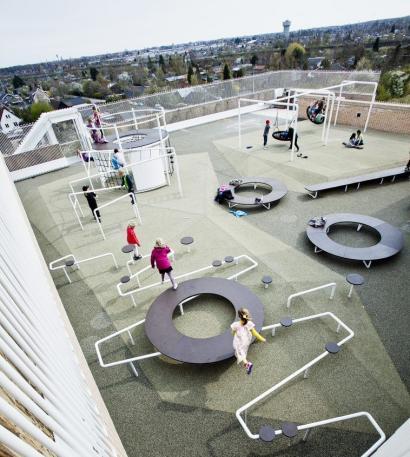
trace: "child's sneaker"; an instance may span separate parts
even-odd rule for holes
[[[253,363],[249,362],[246,367],[247,374],[250,375],[252,372],[253,367]]]
[[[174,286],[173,285],[173,290],[176,290],[178,286],[178,285],[176,282]]]

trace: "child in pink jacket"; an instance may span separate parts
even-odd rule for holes
[[[178,285],[173,277],[171,273],[173,269],[169,260],[168,255],[171,251],[169,247],[165,245],[164,241],[160,237],[155,241],[155,245],[151,253],[151,265],[153,269],[156,265],[161,276],[162,282],[163,284],[164,280],[165,273],[167,274],[172,284],[174,290],[177,290]]]

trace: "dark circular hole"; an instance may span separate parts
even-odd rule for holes
[[[235,319],[235,311],[231,303],[225,298],[215,294],[202,294],[194,298],[183,304],[184,315],[180,315],[179,307],[176,307],[173,315],[173,319],[175,327],[179,332],[189,337],[196,338],[208,338],[220,335],[226,331]]]
[[[373,246],[380,241],[380,236],[378,232],[371,227],[363,225],[359,231],[357,232],[358,224],[350,224],[340,223],[331,225],[328,235],[332,240],[340,244],[351,247],[362,248]]]
[[[237,187],[235,189],[235,194],[239,195],[246,197],[254,197],[260,195],[265,195],[269,194],[272,190],[271,186],[266,186],[258,185],[255,190],[253,184],[244,184]]]

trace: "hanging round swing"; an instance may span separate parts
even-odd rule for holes
[[[323,123],[325,120],[325,115],[322,113],[318,113],[315,117],[313,114],[309,105],[306,110],[306,113],[309,120],[313,123],[318,125]]]
[[[279,125],[278,110],[276,114],[275,128],[276,130],[272,133],[272,137],[277,140],[282,141],[289,141],[290,139],[288,130],[279,130]]]

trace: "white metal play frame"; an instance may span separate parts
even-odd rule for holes
[[[69,254],[53,261],[49,263],[49,270],[54,271],[61,269],[63,270],[65,275],[70,283],[72,283],[70,278],[66,269],[67,267],[65,263],[56,266],[56,264],[66,259],[71,258],[74,262],[72,266],[77,266],[79,270],[79,264],[109,256],[111,257],[116,268],[119,269],[118,264],[113,253],[109,252],[96,256],[80,260],[77,260],[73,254]]]
[[[291,106],[290,99],[292,98],[297,106],[296,100],[300,97],[310,95],[327,95],[327,99],[325,115],[325,119],[322,131],[322,140],[326,146],[329,135],[331,121],[333,114],[335,101],[337,100],[337,107],[334,122],[334,126],[336,125],[341,101],[345,101],[342,96],[344,88],[356,85],[369,85],[373,87],[366,120],[364,127],[364,132],[366,132],[368,125],[372,109],[375,102],[376,94],[378,83],[369,81],[354,81],[346,80],[339,84],[323,88],[315,89],[289,89],[287,96],[267,101],[266,103],[260,100],[250,99],[238,99],[238,138],[239,148],[242,149],[241,140],[241,100],[248,102],[269,104],[270,105],[274,104],[277,105],[284,101],[286,106]],[[338,95],[336,98],[335,90],[340,90]],[[292,149],[291,161],[293,159],[293,147]],[[293,91],[292,95],[289,93]]]
[[[239,149],[242,149],[241,117],[241,111],[243,108],[241,104],[245,103],[257,105],[253,111],[257,111],[258,105],[260,106],[268,108],[273,104],[286,107],[286,112],[291,112],[292,116],[291,120],[286,119],[286,130],[289,125],[294,125],[294,135],[292,140],[290,156],[292,162],[294,159],[294,144],[295,138],[297,134],[297,126],[298,120],[299,107],[297,103],[290,103],[290,101],[285,102],[273,100],[266,101],[253,99],[241,98],[238,101],[238,133]],[[249,109],[245,111],[249,114]]]
[[[173,159],[174,170],[177,178],[178,191],[181,197],[183,196],[179,167],[178,157],[174,147],[167,147],[163,147],[143,148],[127,149],[127,152],[138,152],[145,151],[143,152],[159,151],[160,153],[154,157],[152,157],[139,161],[126,164],[121,168],[125,170],[132,169],[133,166],[138,166],[142,164],[162,159],[164,163],[165,173],[168,187],[171,185],[170,176],[171,172],[169,164],[169,159]],[[90,168],[86,167],[87,177],[77,180],[69,182],[71,183],[78,182],[81,180],[104,176],[104,171],[93,175],[89,175]],[[113,150],[96,151],[91,150],[87,151],[84,151],[92,156],[95,151],[102,155],[106,154],[111,155],[113,154]]]
[[[252,433],[247,424],[247,410],[298,376],[303,374],[304,379],[308,377],[308,373],[311,367],[329,355],[329,351],[324,351],[323,353],[293,373],[238,409],[235,414],[240,424],[248,437],[255,440],[259,438],[259,434]],[[327,425],[336,422],[348,420],[362,416],[366,417],[377,431],[380,437],[361,457],[368,457],[385,441],[385,434],[372,416],[367,412],[360,412],[347,415],[328,419],[303,425],[296,426],[299,431],[305,430],[303,440],[306,440],[310,431],[311,430],[320,426]],[[336,331],[337,333],[342,326],[348,332],[348,336],[337,343],[340,347],[355,336],[353,331],[336,316],[331,311],[296,319],[292,321],[292,325],[297,323],[304,322],[325,317],[330,317],[338,323]],[[274,324],[262,327],[261,331],[271,330],[272,337],[274,336],[276,329],[282,327],[281,323]],[[282,430],[275,430],[275,436],[282,435]],[[242,413],[245,413],[245,418],[242,418]]]
[[[134,204],[131,204],[135,216],[139,221],[142,225],[142,221],[138,207],[135,196],[136,195],[130,192],[106,203],[100,206],[93,210],[94,216],[104,240],[106,239],[105,233],[103,229],[102,225],[99,219],[96,215],[97,211],[101,210],[101,209],[111,205],[125,198],[129,197],[133,200]]]
[[[93,189],[86,191],[76,192],[72,192],[68,194],[69,200],[73,209],[78,222],[82,230],[84,230],[79,214],[77,212],[77,206],[80,211],[82,217],[85,217],[80,203],[78,199],[77,195],[83,195],[86,193],[95,193],[107,191],[109,190],[122,189],[122,187],[120,186],[114,186],[116,187],[104,188],[97,189]]]
[[[117,287],[118,294],[122,297],[131,296],[132,302],[135,307],[136,305],[133,295],[140,292],[159,286],[163,284],[162,282],[156,282],[143,287],[141,287],[141,283],[139,277],[142,273],[150,269],[152,266],[148,266],[130,276],[130,279],[136,278],[139,287],[135,289],[125,292],[121,290],[122,283],[118,283],[116,287]],[[253,259],[247,255],[243,254],[234,258],[234,262],[227,262],[225,260],[221,261],[221,265],[230,265],[233,263],[236,265],[238,264],[240,259],[245,259],[251,262],[251,266],[248,267],[235,274],[228,277],[228,280],[234,279],[236,282],[238,277],[255,268],[258,266],[258,263]],[[209,265],[202,268],[186,273],[180,275],[175,277],[175,279],[179,279],[199,273],[200,273],[220,267],[214,267],[213,265]],[[180,306],[181,314],[185,314],[183,312],[182,303],[178,306]],[[165,282],[171,282],[168,278],[163,281]],[[189,298],[193,299],[194,297]]]

